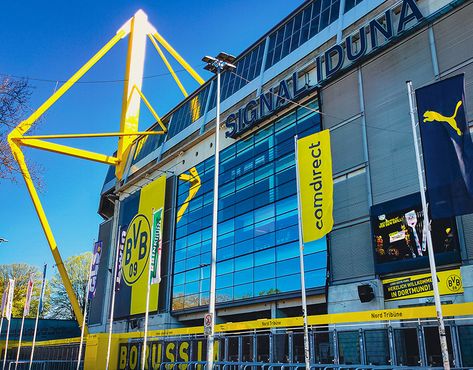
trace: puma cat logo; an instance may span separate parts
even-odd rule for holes
[[[445,116],[437,112],[433,111],[426,111],[423,116],[424,118],[423,122],[431,122],[435,121],[440,122],[445,122],[449,124],[456,132],[461,137],[462,133],[458,127],[455,119],[457,114],[458,110],[462,104],[462,103],[461,99],[456,105],[455,111],[454,112],[452,116],[448,117]]]

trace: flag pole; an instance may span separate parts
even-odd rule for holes
[[[82,351],[84,336],[86,322],[87,310],[89,299],[90,286],[92,266],[94,265],[94,261],[95,255],[93,255],[92,258],[89,268],[88,280],[87,281],[87,286],[85,303],[83,315],[83,320],[81,330],[80,346],[79,347],[77,363],[76,369],[79,370],[80,368],[80,364],[82,355]]]
[[[308,329],[307,306],[306,294],[305,279],[304,256],[304,248],[302,230],[301,210],[300,189],[299,169],[298,158],[298,146],[297,142],[298,136],[296,135],[294,136],[295,148],[296,176],[297,192],[298,214],[298,222],[299,244],[300,267],[301,281],[302,312],[304,328],[304,354],[305,366],[306,370],[310,370],[310,355],[309,342]]]
[[[413,86],[411,81],[406,81],[409,100],[410,116],[412,127],[418,175],[422,205],[424,219],[424,223],[426,232],[427,246],[432,282],[438,325],[441,351],[444,369],[449,370],[450,366],[447,341],[443,316],[440,296],[437,278],[437,274],[431,232],[427,203],[425,194],[426,188],[423,174],[416,128],[417,124],[416,115],[416,110]]]
[[[14,286],[14,279],[10,279],[9,281],[8,288],[8,295],[6,309],[7,314],[6,314],[8,322],[6,337],[4,356],[4,358],[2,370],[5,370],[6,366],[7,355],[10,330],[10,326],[12,317],[12,306],[13,302]]]
[[[109,365],[111,349],[111,338],[113,330],[113,325],[114,311],[116,291],[116,284],[118,263],[120,251],[121,237],[121,229],[119,226],[118,231],[118,241],[116,249],[116,253],[113,273],[112,276],[112,296],[110,308],[110,320],[108,338],[107,352],[106,363],[106,370],[109,370]]]
[[[31,370],[34,356],[34,352],[36,340],[37,331],[39,318],[40,313],[42,309],[42,303],[44,292],[46,280],[45,281],[46,275],[47,264],[44,265],[43,273],[43,277],[41,289],[37,311],[34,330],[33,339],[30,358],[29,366],[29,370]]]
[[[23,332],[25,315],[25,310],[23,313],[21,325],[20,330],[19,341],[18,345],[16,358],[15,365],[15,370],[17,369],[20,353],[21,348],[22,336]]]
[[[144,337],[142,350],[141,367],[142,370],[145,370],[146,358],[146,354],[147,338],[148,332],[149,310],[150,289],[151,285],[150,283],[151,275],[151,265],[152,267],[151,258],[151,252],[150,254],[150,258],[148,262],[149,263],[148,274],[147,286],[146,303],[145,315],[144,330]]]

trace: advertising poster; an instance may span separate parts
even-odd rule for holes
[[[119,223],[120,229],[119,243],[123,245],[122,255],[119,262],[119,272],[120,282],[118,283],[119,289],[116,294],[116,300],[114,316],[118,318],[126,317],[145,313],[146,305],[146,294],[148,279],[148,272],[153,239],[152,230],[154,211],[160,209],[164,209],[166,176],[162,176],[146,185],[121,202]],[[151,285],[149,308],[150,313],[158,309],[158,300],[159,284]]]
[[[433,293],[432,278],[430,273],[422,274],[382,280],[383,285],[384,297],[386,301],[416,298],[427,297],[432,297]],[[441,271],[437,272],[437,278],[440,295],[454,294],[463,293],[463,287],[460,269],[454,269],[452,270]]]
[[[371,219],[373,234],[374,252],[377,272],[386,273],[428,267],[428,255],[425,234],[420,194],[416,193],[408,196],[373,206],[371,210]],[[454,218],[431,220],[431,231],[436,261],[438,265],[459,261],[459,248],[456,223]]]

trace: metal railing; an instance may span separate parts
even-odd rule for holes
[[[77,366],[77,361],[69,360],[66,361],[62,360],[36,360],[32,362],[31,370],[76,370]],[[8,370],[15,370],[15,368],[18,370],[29,370],[29,363],[31,362],[26,360],[22,361],[18,361],[17,366],[15,360],[7,360],[6,363],[8,367]],[[81,360],[80,370],[83,370],[83,363]],[[0,364],[3,368],[3,359]]]

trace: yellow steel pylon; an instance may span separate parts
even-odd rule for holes
[[[116,175],[119,180],[122,178],[127,156],[134,141],[141,136],[165,134],[167,129],[142,92],[142,87],[146,42],[146,38],[149,37],[181,90],[185,91],[181,83],[164,55],[157,45],[153,37],[202,85],[203,80],[177,52],[158,34],[156,30],[148,21],[147,15],[140,9],[135,15],[120,28],[112,39],[108,42],[66,82],[29,117],[13,129],[8,136],[8,141],[14,157],[18,164],[35,208],[72,306],[76,319],[81,327],[83,320],[83,316],[61,257],[52,231],[25,161],[21,146],[26,146],[116,166]],[[107,53],[111,48],[128,35],[129,37],[120,128],[120,132],[110,133],[78,134],[68,134],[24,136],[36,121],[43,114]],[[118,137],[118,148],[116,156],[101,154],[45,141],[42,139],[86,138],[113,137]],[[145,103],[163,130],[155,131],[138,132],[138,125],[141,100]]]

